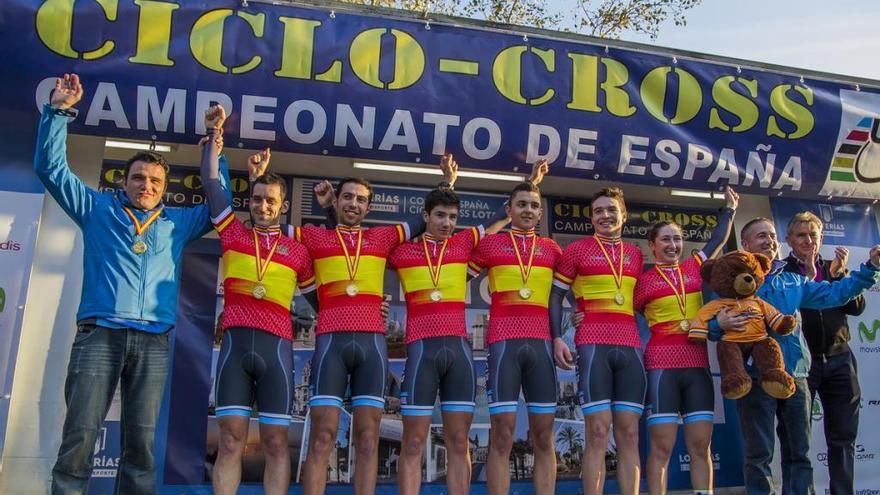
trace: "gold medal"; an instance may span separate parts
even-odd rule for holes
[[[252,296],[256,299],[263,299],[267,294],[267,290],[262,281],[269,266],[270,262],[278,247],[281,236],[279,231],[276,236],[268,254],[265,260],[261,259],[260,244],[257,231],[254,229],[252,233],[255,246],[255,258],[257,282],[251,292]]]
[[[430,299],[435,302],[438,302],[442,300],[442,294],[440,290],[438,289],[434,289],[430,294]]]
[[[134,253],[139,255],[143,254],[148,250],[147,245],[143,240],[138,239],[132,244],[131,249]]]
[[[619,240],[620,247],[619,252],[619,262],[618,267],[614,267],[614,262],[606,250],[600,237],[594,236],[595,240],[611,270],[617,291],[614,297],[614,302],[618,305],[624,305],[626,299],[622,291],[623,264],[624,252],[623,241]]]
[[[679,326],[683,332],[688,332],[690,328],[690,324],[686,313],[687,305],[684,281],[684,277],[678,264],[677,263],[670,269],[674,269],[676,276],[677,274],[678,288],[666,274],[661,266],[655,264],[655,269],[663,280],[672,290],[675,296],[682,318],[679,323]]]
[[[357,226],[357,240],[355,253],[353,259],[350,254],[347,245],[340,232],[343,227],[338,226],[335,231],[338,239],[342,248],[349,277],[349,283],[344,290],[349,297],[355,297],[359,292],[359,287],[355,281],[359,265],[362,243],[362,230]]]
[[[432,283],[434,288],[429,296],[432,301],[437,302],[442,300],[442,294],[439,289],[440,273],[442,266],[443,259],[447,245],[447,240],[443,239],[436,266],[433,264],[431,256],[428,250],[427,242],[428,234],[427,234],[422,237],[423,248]]]
[[[356,296],[359,292],[359,289],[356,283],[352,282],[346,286],[345,291],[348,296],[352,297]]]
[[[524,287],[520,288],[518,292],[521,299],[526,300],[532,296],[533,290],[527,286],[533,264],[536,249],[537,235],[532,234],[532,240],[531,249],[529,254],[528,263],[524,264],[514,233],[510,230],[509,234],[517,259],[521,274],[521,276]]]
[[[141,224],[129,208],[123,206],[124,210],[131,220],[134,225],[135,233],[135,240],[131,246],[132,252],[139,255],[146,253],[148,249],[147,244],[142,240],[142,235],[161,213],[164,207],[161,207],[151,214],[145,222]]]

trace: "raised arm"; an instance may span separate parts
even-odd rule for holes
[[[877,283],[880,277],[880,245],[875,245],[870,251],[869,260],[861,265],[859,270],[853,272],[848,276],[833,282],[824,281],[820,282],[809,281],[804,285],[800,307],[814,309],[824,309],[841,306],[845,304]]]
[[[205,124],[208,134],[200,143],[202,150],[201,164],[200,171],[203,185],[207,196],[210,214],[212,218],[216,218],[228,208],[230,207],[231,203],[224,191],[221,181],[219,152],[222,147],[222,127],[226,117],[225,109],[220,105],[215,105],[205,111]]]
[[[715,258],[722,251],[723,247],[727,242],[733,226],[733,221],[738,204],[739,196],[729,185],[725,190],[725,196],[726,204],[718,218],[718,223],[711,233],[708,241],[702,249],[702,252],[707,259]]]
[[[34,170],[48,192],[62,208],[81,227],[85,217],[92,209],[96,192],[84,184],[69,168],[66,155],[67,118],[76,114],[71,108],[82,99],[84,91],[77,74],[64,74],[63,78],[57,78],[50,99],[50,103],[44,106],[39,122],[37,142],[34,158]]]

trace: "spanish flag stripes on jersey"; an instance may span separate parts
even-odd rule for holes
[[[465,303],[467,292],[467,265],[484,232],[482,226],[463,230],[452,236],[444,243],[425,234],[425,239],[406,243],[396,248],[389,258],[389,264],[396,269],[404,291],[407,305],[407,317],[405,343],[409,344],[420,339],[448,336],[466,337]],[[431,300],[431,293],[438,290],[440,301]],[[438,270],[436,287],[431,270]],[[432,259],[429,267],[428,255]],[[438,268],[442,252],[442,262]]]
[[[588,344],[620,345],[642,348],[633,307],[633,294],[636,281],[643,268],[643,256],[638,246],[619,240],[615,242],[601,241],[593,235],[574,242],[567,246],[561,260],[556,269],[554,284],[566,291],[571,288],[576,298],[578,310],[585,313],[585,318],[576,330],[575,341],[576,346]],[[617,304],[618,294],[622,295],[622,304]],[[619,271],[621,266],[621,243],[622,247],[622,272]],[[615,271],[619,277],[619,282],[615,276]]]
[[[335,229],[307,225],[295,229],[295,237],[307,247],[313,259],[318,290],[319,310],[316,334],[335,332],[368,332],[385,333],[385,325],[380,310],[383,297],[384,272],[387,258],[393,249],[407,240],[409,236],[407,223],[399,225],[367,228],[339,226]],[[354,262],[360,230],[360,254],[355,273],[349,274],[349,262]],[[352,296],[345,291],[350,284],[357,285],[357,293]],[[348,259],[340,242],[340,237],[346,244]]]
[[[505,232],[486,236],[479,244],[468,266],[475,276],[487,267],[491,300],[489,326],[486,337],[486,346],[498,341],[521,338],[531,338],[547,340],[551,338],[548,307],[554,269],[563,252],[553,239],[537,237],[532,267],[528,280],[524,282],[517,254],[512,243],[510,234]],[[534,231],[514,231],[514,238],[523,263],[528,264]],[[532,291],[529,298],[521,298],[520,291],[523,287]]]
[[[642,312],[647,320],[651,333],[644,355],[646,369],[688,368],[693,367],[705,368],[709,366],[706,342],[696,343],[689,342],[687,330],[680,325],[682,319],[689,322],[703,305],[702,290],[702,281],[700,271],[705,255],[700,252],[678,265],[658,265],[642,273],[637,281],[635,293],[635,310]],[[683,278],[685,295],[684,300],[685,315],[683,315],[677,294],[681,289],[680,273]],[[661,276],[658,270],[663,270],[666,280]]]
[[[261,280],[259,280],[253,231],[245,227],[230,208],[226,208],[217,218],[212,219],[215,228],[219,234],[222,246],[224,303],[222,322],[222,328],[244,327],[262,330],[291,341],[293,337],[290,309],[297,284],[302,292],[313,290],[315,281],[311,258],[305,246],[281,235],[280,227],[256,230],[262,259],[265,260],[276,239],[278,244]],[[265,295],[261,300],[253,297],[253,289],[259,282],[265,287]]]

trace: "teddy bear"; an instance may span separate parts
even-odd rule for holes
[[[736,250],[726,254],[717,259],[704,262],[701,268],[701,277],[720,298],[705,304],[690,322],[689,339],[693,343],[705,342],[708,335],[708,323],[723,308],[729,308],[733,314],[751,313],[762,318],[752,318],[740,331],[730,330],[725,332],[717,346],[717,355],[721,373],[721,391],[723,396],[730,399],[737,399],[745,396],[751,389],[753,381],[743,365],[750,356],[758,373],[760,384],[767,395],[784,400],[795,393],[794,379],[785,371],[781,349],[777,341],[768,334],[767,327],[779,335],[789,335],[796,327],[796,317],[785,315],[756,295],[771,267],[771,260],[765,255]]]

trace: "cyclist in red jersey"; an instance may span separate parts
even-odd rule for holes
[[[260,440],[266,460],[263,482],[265,493],[279,495],[286,493],[290,479],[288,432],[293,393],[292,368],[292,344],[293,332],[290,316],[290,305],[297,285],[313,306],[317,308],[312,261],[305,246],[281,234],[279,220],[286,194],[285,180],[271,172],[258,177],[251,191],[249,206],[253,227],[248,229],[235,215],[220,186],[218,150],[222,143],[221,132],[226,116],[223,107],[218,105],[206,111],[205,122],[211,136],[202,139],[203,150],[201,174],[213,223],[220,237],[223,256],[224,315],[222,324],[224,333],[216,374],[216,406],[220,435],[217,459],[212,470],[213,492],[219,495],[237,493],[241,477],[241,461],[245,448],[253,401],[257,404],[259,414]],[[259,161],[261,154],[256,154],[249,162]]]
[[[570,244],[566,249],[556,269],[550,312],[553,337],[554,355],[558,366],[571,370],[576,361],[579,379],[579,395],[585,423],[586,446],[582,471],[584,494],[601,494],[605,479],[605,457],[612,420],[618,456],[617,477],[621,493],[631,495],[638,493],[640,465],[638,447],[638,423],[643,411],[646,383],[640,338],[633,310],[633,291],[637,277],[642,272],[642,255],[638,246],[622,241],[621,235],[627,212],[622,190],[616,187],[601,189],[591,200],[591,219],[595,234]],[[577,361],[561,338],[561,316],[562,300],[570,289],[574,292],[579,310],[586,313],[586,317],[576,330]]]
[[[396,269],[405,293],[407,308],[406,338],[407,358],[401,395],[403,422],[403,439],[399,463],[398,482],[400,495],[414,495],[419,493],[421,482],[421,466],[435,402],[439,391],[443,424],[443,435],[447,453],[446,485],[450,495],[463,495],[469,492],[471,464],[469,452],[469,434],[475,403],[476,380],[470,345],[467,341],[465,310],[467,283],[471,277],[466,268],[473,252],[484,235],[496,234],[508,221],[505,205],[492,218],[497,220],[484,230],[482,225],[455,232],[461,202],[451,188],[457,175],[457,164],[450,154],[441,160],[441,169],[448,170],[449,188],[438,188],[427,194],[423,214],[426,224],[426,233],[422,239],[401,245],[389,256],[389,265]],[[547,161],[539,161],[533,168],[529,182],[539,184],[547,170]]]
[[[537,495],[549,495],[555,492],[556,466],[556,453],[553,442],[553,427],[557,397],[556,372],[550,347],[550,329],[548,313],[548,300],[553,280],[553,271],[561,254],[559,246],[551,239],[538,236],[535,229],[543,213],[539,188],[529,183],[522,183],[512,190],[508,211],[513,228],[510,232],[488,236],[481,241],[470,263],[475,274],[487,268],[492,299],[487,340],[488,349],[487,369],[488,373],[487,390],[491,423],[489,453],[487,461],[488,492],[493,495],[507,495],[510,490],[510,475],[509,460],[514,438],[517,403],[521,390],[528,404],[529,431],[535,454],[533,484]]]
[[[645,366],[648,377],[647,424],[650,436],[650,449],[646,467],[649,492],[653,495],[666,494],[669,459],[676,440],[679,422],[684,423],[684,438],[690,458],[690,473],[692,488],[697,495],[712,493],[712,464],[710,447],[714,414],[714,384],[709,369],[709,361],[705,343],[695,344],[688,341],[689,322],[703,305],[700,268],[704,260],[717,256],[728,239],[739,197],[729,186],[725,193],[726,204],[709,240],[702,250],[680,263],[683,247],[682,227],[673,221],[660,222],[654,225],[648,236],[648,246],[656,261],[655,267],[642,273],[637,282],[635,293],[635,309],[644,314],[652,333],[645,351]]]

